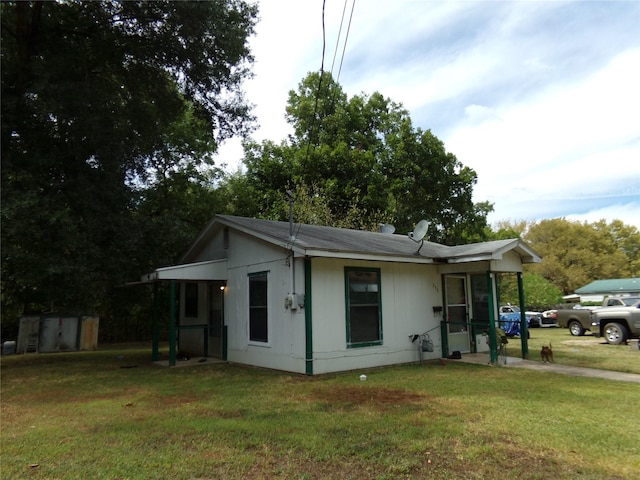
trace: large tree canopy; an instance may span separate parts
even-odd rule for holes
[[[602,220],[593,223],[573,221],[560,218],[530,222],[520,221],[515,223],[507,221],[500,222],[497,232],[490,234],[494,239],[520,236],[543,257],[542,263],[525,265],[527,272],[542,277],[560,289],[563,294],[572,294],[577,289],[595,280],[637,277],[640,273],[640,233],[636,227],[624,224],[621,220],[606,221]]]
[[[482,239],[487,226],[486,215],[493,208],[487,203],[473,204],[472,189],[476,181],[476,173],[459,162],[430,131],[413,127],[409,114],[403,107],[378,93],[348,97],[329,74],[310,73],[300,84],[298,90],[290,92],[285,115],[294,130],[294,135],[278,144],[270,141],[248,144],[245,149],[246,176],[234,178],[234,188],[243,192],[241,197],[250,197],[253,202],[236,204],[236,213],[282,219],[286,214],[284,194],[287,189],[296,190],[298,202],[304,194],[323,198],[329,214],[322,218],[336,219],[353,218],[352,226],[371,225],[381,221],[394,223],[399,232],[410,231],[420,219],[431,221],[429,240],[450,244]]]
[[[573,293],[579,288],[595,280],[632,277],[638,275],[640,264],[640,234],[635,227],[623,224],[619,219],[608,223],[603,220],[594,223],[574,222],[559,218],[532,223],[522,237],[543,256],[542,263],[527,266],[528,271],[542,276],[561,288],[565,295]]]
[[[158,184],[162,193],[182,186],[181,171],[192,177],[194,165],[209,161],[219,142],[233,135],[245,135],[253,121],[241,92],[241,81],[250,74],[251,58],[247,41],[254,28],[258,8],[240,0],[212,0],[204,2],[83,2],[72,1],[2,2],[2,128],[2,285],[4,306],[21,303],[22,308],[65,308],[97,310],[108,289],[139,274],[141,266],[154,261],[141,230],[149,221],[141,222],[138,195],[149,184]],[[149,207],[146,211],[157,215],[163,209]]]

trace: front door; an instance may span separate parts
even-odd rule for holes
[[[467,289],[465,276],[447,276],[445,285],[446,289],[448,344],[449,352],[455,351],[466,352],[470,352],[469,326],[467,302]]]

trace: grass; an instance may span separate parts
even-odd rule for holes
[[[227,364],[168,369],[151,365],[149,347],[127,346],[92,352],[9,356],[2,358],[1,455],[0,477],[22,479],[279,479],[379,479],[418,478],[619,479],[634,478],[640,470],[640,422],[636,412],[640,399],[640,387],[636,384],[507,368],[497,368],[459,363],[410,365],[366,371],[368,380],[359,381],[361,371],[311,377]],[[560,361],[580,352],[562,352],[561,340],[551,340]],[[539,339],[555,333],[544,330],[532,332],[531,349]],[[518,341],[509,342],[511,356]],[[613,347],[608,352],[624,352]]]
[[[560,364],[640,374],[640,353],[631,349],[629,345],[610,345],[601,337],[595,337],[588,333],[583,336],[577,337],[571,336],[568,329],[548,328],[530,329],[530,337],[528,342],[529,352],[529,358],[533,360],[540,360],[539,353],[542,345],[552,344],[555,361]],[[521,343],[519,338],[509,339],[507,347],[509,356],[521,357]]]

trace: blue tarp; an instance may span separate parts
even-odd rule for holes
[[[505,313],[500,315],[499,319],[499,323],[500,327],[504,330],[507,336],[520,336],[521,332],[520,321],[520,313],[513,312],[515,313]]]

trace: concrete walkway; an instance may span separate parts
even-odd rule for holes
[[[522,368],[541,371],[545,371],[568,375],[590,377],[601,378],[610,380],[640,383],[640,375],[636,374],[573,366],[561,365],[554,363],[543,363],[539,361],[526,360],[516,357],[507,357],[506,367]],[[489,365],[489,353],[478,353],[476,354],[463,354],[461,360],[452,360],[476,364]]]

